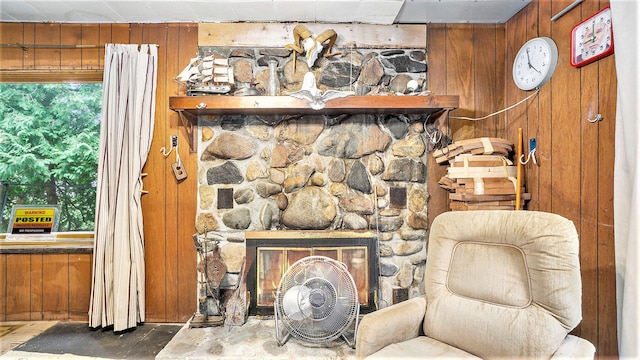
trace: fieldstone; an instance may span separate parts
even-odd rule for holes
[[[374,230],[378,229],[383,232],[389,232],[398,230],[403,224],[403,220],[399,217],[379,217],[377,227],[375,223],[370,223],[370,230]]]
[[[273,223],[278,220],[279,211],[274,203],[270,201],[264,204],[261,210],[260,215],[260,219],[261,225],[263,230],[267,230],[271,229]]]
[[[409,55],[411,59],[416,61],[421,62],[426,60],[426,52],[422,50],[413,50],[415,51],[411,51]]]
[[[382,179],[386,181],[408,181],[421,183],[425,183],[426,169],[424,163],[406,158],[396,159],[391,161],[388,167],[381,176]]]
[[[262,55],[274,57],[285,58],[290,56],[293,50],[282,47],[283,48],[263,48],[259,50],[259,54]]]
[[[359,82],[365,85],[372,86],[378,85],[381,79],[384,74],[384,69],[378,58],[374,58],[367,63],[363,67],[359,77]]]
[[[276,168],[273,168],[269,169],[269,179],[274,183],[282,185],[283,184],[286,177],[286,173],[282,169]]]
[[[351,85],[359,76],[361,68],[345,62],[331,62],[328,66],[323,69],[317,82],[330,88],[342,88]]]
[[[425,240],[426,238],[426,230],[424,229],[420,230],[410,229],[403,228],[398,231],[398,234],[402,240],[408,241]]]
[[[266,125],[261,122],[253,122],[246,125],[245,130],[254,138],[263,141],[270,141],[272,137],[271,132],[272,127]]]
[[[234,48],[230,53],[229,57],[254,58],[254,54],[253,49],[243,48]]]
[[[394,234],[392,233],[380,233],[378,236],[379,241],[384,242],[392,240],[394,238]]]
[[[426,247],[422,246],[424,247],[418,252],[409,256],[409,261],[414,265],[419,265],[425,263],[426,263],[427,256]]]
[[[394,209],[388,208],[380,211],[378,212],[379,216],[386,217],[396,217],[401,215],[401,210],[399,209]]]
[[[339,204],[341,208],[348,212],[353,212],[362,215],[372,215],[374,212],[374,206],[372,201],[370,197],[353,193],[348,193],[339,198]]]
[[[413,229],[427,229],[428,225],[428,219],[426,215],[421,213],[411,212],[410,213],[406,222],[409,227]]]
[[[235,81],[240,82],[247,83],[251,82],[254,77],[252,65],[250,61],[244,59],[240,59],[233,62],[232,63]]]
[[[246,176],[247,181],[253,181],[259,178],[268,178],[266,166],[262,162],[258,161],[252,161],[247,165]]]
[[[394,76],[390,83],[389,84],[389,90],[393,92],[394,93],[398,93],[403,94],[408,92],[407,89],[407,83],[413,79],[408,75],[404,74],[399,74],[395,76]]]
[[[242,237],[233,236],[229,236],[225,239],[229,242],[238,243],[244,243],[245,241],[246,240]]]
[[[200,204],[200,208],[204,210],[211,208],[213,204],[215,196],[215,191],[214,187],[209,186],[205,185],[201,185],[199,188]]]
[[[255,194],[253,190],[249,188],[243,188],[235,191],[234,192],[233,196],[236,203],[240,204],[244,204],[249,203],[254,199]]]
[[[232,132],[237,131],[241,129],[245,126],[245,117],[241,115],[223,115],[219,118],[221,119],[220,125],[223,130]]]
[[[352,213],[346,213],[343,218],[343,226],[345,229],[356,230],[364,230],[368,228],[368,223],[366,219],[356,214]]]
[[[424,123],[421,121],[413,121],[409,126],[411,130],[415,133],[423,133],[425,129],[424,128]]]
[[[398,266],[392,263],[389,263],[385,261],[381,261],[380,264],[380,275],[388,277],[393,276],[397,273],[399,269]]]
[[[299,229],[320,230],[328,228],[331,225],[337,214],[337,209],[330,194],[320,188],[312,186],[308,186],[291,195],[289,205],[282,213],[281,221],[287,227],[293,229]]]
[[[341,183],[331,183],[330,187],[329,185],[329,190],[332,195],[340,198],[341,197],[347,192],[347,187],[345,184]]]
[[[356,115],[345,121],[339,126],[334,126],[326,135],[322,135],[317,143],[317,149],[319,154],[324,156],[344,158],[360,158],[371,153],[384,151],[390,144],[391,138],[378,127],[373,118],[366,115]]]
[[[205,212],[199,214],[196,220],[196,232],[200,234],[204,234],[206,232],[211,231],[215,231],[219,229],[219,221],[215,218],[213,214],[209,213],[203,213]]]
[[[283,210],[287,208],[288,206],[288,197],[283,193],[281,193],[276,196],[277,207],[281,210]]]
[[[310,115],[280,123],[277,138],[280,141],[290,140],[299,144],[308,145],[314,143],[324,129],[325,119],[323,115]]]
[[[242,230],[246,229],[250,226],[251,222],[251,213],[250,208],[243,206],[233,209],[223,214],[222,220],[224,224],[228,227],[232,229],[238,230]]]
[[[208,141],[212,139],[215,133],[214,130],[209,127],[204,126],[202,129],[201,140],[204,142]]]
[[[317,154],[318,153],[312,152],[307,158],[307,162],[311,165],[319,172],[324,172],[326,169],[325,159]]]
[[[276,144],[273,149],[271,153],[271,167],[282,168],[303,158],[304,156],[304,149],[296,147],[290,144],[286,146],[282,144]]]
[[[381,257],[389,257],[393,256],[393,251],[391,247],[387,244],[380,244],[379,247],[379,253]]]
[[[411,60],[409,56],[404,55],[402,56],[392,57],[386,58],[382,58],[382,62],[385,67],[394,69],[396,73],[423,73],[427,72],[427,65],[424,63]]]
[[[404,121],[400,119],[397,115],[392,115],[385,118],[385,125],[396,139],[402,139],[407,134],[408,130],[408,124]]]
[[[388,188],[384,183],[378,182],[377,182],[374,187],[376,195],[379,197],[383,197],[387,195],[388,193]]]
[[[372,154],[367,156],[364,158],[364,163],[366,164],[369,171],[373,176],[378,175],[384,171],[384,163],[381,158],[377,155],[376,154]]]
[[[398,285],[402,288],[407,288],[412,284],[413,278],[413,267],[410,263],[406,262],[404,262],[401,267],[396,277],[398,281]]]
[[[391,245],[393,250],[394,254],[400,256],[406,256],[414,254],[421,250],[423,247],[422,242],[414,241],[400,241]]]
[[[408,209],[415,212],[419,212],[423,210],[427,203],[428,198],[428,194],[426,190],[421,186],[413,188],[409,193],[408,200]]]
[[[235,273],[239,273],[242,269],[243,259],[245,255],[245,247],[243,244],[235,243],[225,243],[220,248],[220,256],[222,260],[225,264],[227,268],[227,272]]]
[[[358,191],[368,194],[372,193],[372,188],[370,180],[365,167],[360,161],[356,161],[352,166],[347,179],[347,185],[351,188]]]
[[[393,49],[389,50],[385,50],[380,52],[381,55],[387,57],[391,56],[402,55],[404,54],[404,50],[396,49]]]
[[[216,137],[211,144],[209,144],[202,154],[201,160],[204,161],[219,159],[245,159],[253,156],[256,152],[253,140],[231,132],[225,132]]]
[[[389,206],[389,201],[388,199],[383,197],[379,197],[377,200],[377,206],[379,209],[383,209]]]
[[[326,185],[326,180],[323,174],[318,172],[314,172],[310,179],[310,182],[312,185],[321,187]]]
[[[284,181],[283,186],[285,193],[290,193],[305,186],[308,182],[310,177],[314,172],[314,168],[307,164],[294,167],[288,170],[288,173]]]
[[[343,159],[334,158],[331,161],[328,168],[328,176],[331,181],[336,182],[341,182],[345,179],[346,173],[346,165]]]
[[[364,61],[364,55],[360,52],[356,50],[350,49],[349,50],[345,50],[341,56],[341,60],[347,63],[349,63],[355,66],[361,67]]]
[[[256,182],[255,189],[258,194],[259,195],[264,198],[267,198],[273,195],[280,193],[282,190],[282,186],[265,180],[260,180]]]
[[[400,157],[419,157],[423,155],[425,150],[425,145],[421,135],[415,134],[409,136],[406,138],[395,143],[392,148],[393,155]]]
[[[240,171],[237,167],[233,162],[227,161],[221,165],[209,168],[206,175],[207,179],[207,184],[211,185],[216,184],[237,184],[241,183],[244,179]]]
[[[294,64],[293,60],[289,60],[283,67],[283,76],[285,81],[285,85],[287,89],[295,90],[299,90],[305,74],[310,71],[310,70],[306,62],[300,59],[300,57],[296,57],[295,66],[295,72],[294,69]]]

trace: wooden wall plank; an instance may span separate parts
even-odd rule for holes
[[[474,109],[475,105],[475,92],[474,94],[475,81],[473,73],[475,67],[474,58],[473,35],[473,25],[463,24],[448,24],[447,29],[446,44],[447,50],[446,54],[447,94],[456,94],[460,96],[460,101],[459,108],[451,112],[451,116],[473,117],[475,113]],[[451,135],[454,141],[459,140],[466,139],[474,137],[474,124],[468,121],[451,119],[450,124]]]
[[[23,23],[23,43],[28,44],[34,44],[36,40],[36,36],[35,23]],[[25,51],[23,51],[23,66],[25,70],[35,69],[35,49],[28,49]]]
[[[360,24],[319,24],[309,23],[303,25],[312,33],[319,34],[328,29],[333,29],[337,34],[336,48],[352,45],[360,48],[397,48],[401,46],[407,48],[426,48],[425,39],[426,25],[382,25]],[[199,27],[199,46],[235,46],[258,47],[283,47],[294,42],[293,37],[293,30],[298,23],[201,23]]]
[[[74,321],[84,321],[88,322],[88,311],[90,303],[90,293],[92,278],[92,254],[69,254],[69,310],[68,319]]]
[[[513,80],[512,73],[512,65],[516,55],[523,44],[528,40],[526,30],[527,11],[520,11],[511,19],[507,25],[507,44],[506,49],[508,69],[507,76],[508,79],[506,87],[507,93],[507,104],[511,105],[517,103],[530,94],[517,88]],[[506,112],[504,131],[501,137],[511,140],[515,145],[518,137],[518,128],[522,126],[525,122],[526,114],[526,106],[518,106]]]
[[[598,308],[597,315],[590,314],[598,317],[598,341],[596,346],[599,346],[598,354],[604,356],[618,355],[617,349],[616,318],[616,282],[615,259],[613,198],[614,186],[613,181],[615,132],[616,102],[617,81],[615,67],[615,55],[599,60],[599,111],[605,120],[598,123],[599,133],[599,143],[597,156],[599,165],[597,202],[598,226],[597,268],[598,272]],[[601,2],[601,8],[609,4]]]
[[[31,312],[30,303],[30,293],[31,289],[30,276],[30,265],[31,259],[29,254],[9,254],[6,259],[7,272],[6,291],[6,312],[5,321],[29,321]]]
[[[80,67],[83,69],[100,69],[101,59],[105,57],[103,51],[101,57],[101,49],[104,49],[104,44],[100,42],[101,37],[100,30],[100,25],[96,24],[81,24],[81,37],[80,44],[91,46],[100,46],[95,48],[81,48],[81,63]]]
[[[43,300],[44,296],[43,289],[43,269],[44,260],[42,254],[30,254],[30,313],[31,311],[30,319],[34,321],[44,320],[43,309]]]
[[[0,66],[4,69],[21,69],[23,66],[23,52],[22,48],[16,47],[0,47]],[[0,23],[0,43],[5,44],[24,44],[23,33],[23,23]]]
[[[79,24],[60,24],[60,45],[70,45],[75,46],[81,44],[82,38],[82,26]],[[60,53],[60,69],[73,69],[80,68],[80,64],[82,63],[82,49],[79,48],[75,49],[66,49]]]
[[[38,48],[34,50],[34,65],[36,69],[60,69],[61,52],[61,48]],[[60,45],[61,28],[61,24],[57,23],[37,23],[35,26],[35,44]]]
[[[195,312],[197,304],[196,283],[196,253],[191,236],[194,232],[194,222],[188,221],[178,221],[177,236],[178,281],[179,307],[178,312],[179,316],[178,321],[187,321],[191,314]],[[198,172],[198,153],[190,153],[187,146],[181,146],[180,151],[180,156],[186,171],[189,176],[178,185],[178,219],[196,219]],[[172,74],[177,74],[189,62],[193,49],[197,47],[198,26],[193,24],[180,24],[177,57],[173,67],[168,66],[167,78]],[[174,111],[169,112],[170,121],[172,128],[176,123],[180,144],[188,144],[187,134],[178,121],[178,116]],[[177,82],[172,81],[173,89],[167,92],[177,95],[182,89]]]
[[[473,46],[475,53],[475,67],[473,70],[473,76],[478,80],[474,82],[475,105],[474,103],[474,117],[483,117],[500,110],[498,100],[499,94],[503,93],[504,89],[500,86],[502,83],[501,78],[498,78],[496,69],[500,67],[496,60],[497,48],[503,47],[503,43],[497,44],[497,30],[495,25],[474,25]],[[474,137],[497,137],[497,124],[499,121],[499,117],[491,117],[484,120],[478,121],[474,123]]]
[[[597,244],[598,240],[597,223],[598,213],[591,210],[598,208],[598,178],[599,167],[598,160],[598,141],[599,133],[598,124],[591,124],[585,120],[591,112],[594,116],[598,109],[598,81],[592,81],[598,78],[598,64],[592,66],[586,66],[577,70],[580,74],[581,79],[579,123],[581,127],[581,136],[580,145],[582,153],[581,164],[580,208],[581,209],[579,229],[580,237],[580,259],[582,274],[582,280],[584,284],[597,284]],[[583,287],[582,302],[583,321],[574,333],[592,339],[598,339],[597,315],[598,309],[598,287]],[[581,11],[581,19],[585,19],[599,7],[598,2],[585,2],[575,12]]]
[[[43,264],[42,268],[43,278],[43,302],[42,306],[43,320],[64,320],[68,319],[69,301],[69,254],[49,254]]]
[[[0,322],[6,321],[7,307],[8,297],[7,290],[7,256],[9,255],[4,254],[0,254]]]

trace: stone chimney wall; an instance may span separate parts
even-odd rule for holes
[[[230,273],[239,272],[244,254],[244,231],[302,229],[331,231],[336,229],[377,231],[380,251],[380,308],[392,303],[393,289],[406,289],[411,297],[421,293],[426,253],[427,206],[426,169],[427,144],[424,125],[427,116],[398,114],[376,115],[365,114],[328,116],[319,111],[317,115],[226,116],[201,116],[199,120],[199,191],[196,230],[221,240],[221,255]],[[424,50],[340,50],[343,54],[328,58],[320,58],[310,70],[302,56],[297,56],[295,72],[291,50],[201,47],[201,54],[215,54],[228,58],[233,67],[237,90],[249,87],[253,82],[261,93],[268,77],[267,60],[277,59],[282,96],[300,89],[304,74],[309,71],[315,74],[318,88],[351,91],[357,95],[408,96],[407,83],[413,79],[419,84],[415,92],[426,92],[426,55]]]

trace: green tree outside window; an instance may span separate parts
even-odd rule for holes
[[[102,83],[71,84],[67,83],[18,83],[0,83],[0,202],[2,215],[0,233],[7,230],[12,204],[57,204],[62,207],[58,231],[93,231],[95,212],[95,190],[99,149],[102,91]]]

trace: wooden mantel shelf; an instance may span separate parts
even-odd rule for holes
[[[325,108],[318,110],[312,109],[306,101],[288,96],[235,96],[215,95],[213,96],[173,96],[169,98],[170,109],[179,113],[186,130],[189,136],[191,151],[195,151],[196,132],[194,127],[198,125],[198,116],[203,115],[294,115],[317,114],[327,115],[350,114],[422,114],[427,115],[455,109],[459,106],[459,95],[399,96],[350,96],[331,100],[327,102]]]

